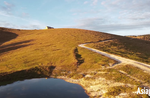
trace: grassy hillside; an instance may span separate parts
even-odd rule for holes
[[[0,44],[1,42],[0,49],[0,73],[13,71],[13,72],[21,70],[28,69],[38,66],[56,66],[56,69],[59,68],[66,70],[74,70],[78,68],[80,71],[80,69],[85,70],[93,68],[97,68],[96,66],[100,67],[102,65],[108,65],[109,61],[111,63],[115,63],[115,61],[109,59],[109,58],[102,56],[94,56],[98,54],[85,50],[87,49],[82,49],[78,47],[78,44],[82,43],[91,42],[96,42],[102,40],[111,39],[116,37],[118,37],[113,35],[104,33],[87,30],[75,29],[61,29],[41,30],[22,30],[12,29],[0,28],[0,32],[1,38],[5,38],[0,40]],[[83,61],[79,65],[79,60],[81,58]],[[77,51],[79,52],[75,52],[75,50]]]
[[[148,35],[144,35],[134,36],[129,36],[127,37],[135,38],[143,40],[150,41],[150,34],[146,34]]]
[[[114,39],[111,41],[105,42],[93,43],[88,45],[88,46],[101,50],[114,54],[124,57],[139,61],[144,62],[150,64],[150,42],[148,41],[137,39],[130,38],[126,37],[119,37],[121,38]]]
[[[150,59],[150,42],[148,41],[113,35],[105,33],[87,30],[77,29],[61,29],[39,30],[20,30],[14,29],[0,28],[0,86],[12,83],[19,80],[34,78],[48,77],[51,75],[54,77],[64,76],[69,78],[67,79],[81,79],[81,83],[78,83],[85,88],[88,94],[95,92],[99,95],[95,95],[98,97],[102,90],[107,91],[103,95],[107,97],[114,96],[118,96],[119,94],[124,93],[131,96],[131,98],[135,98],[137,95],[132,92],[137,91],[137,87],[142,87],[146,85],[145,83],[149,84],[150,82],[149,80],[150,76],[148,73],[138,68],[134,67],[130,65],[123,65],[112,67],[107,67],[111,64],[118,63],[113,60],[101,55],[86,49],[79,47],[78,48],[78,44],[90,42],[95,42],[97,43],[92,43],[87,46],[92,47],[115,54],[137,60],[144,62],[149,63]],[[106,40],[109,39],[113,39],[112,41],[106,42],[97,42],[100,41]],[[139,95],[141,96],[148,96],[146,95]],[[94,96],[93,94],[89,96]]]

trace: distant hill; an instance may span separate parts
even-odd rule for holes
[[[144,35],[134,36],[128,36],[128,37],[140,39],[148,41],[150,41],[150,34],[146,34],[148,35]]]

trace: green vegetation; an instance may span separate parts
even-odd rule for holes
[[[143,62],[150,64],[150,42],[148,41],[141,40],[137,39],[134,39],[125,37],[121,37],[117,39],[113,39],[112,41],[103,42],[95,43],[88,44],[87,46],[98,49],[104,51],[114,54],[124,57],[132,59]]]

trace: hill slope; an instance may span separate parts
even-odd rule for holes
[[[117,66],[111,67],[106,67],[113,64],[118,62],[111,59],[91,51],[77,46],[80,44],[90,42],[97,42],[95,43],[87,44],[90,46],[98,49],[129,58],[134,59],[148,63],[149,63],[150,59],[150,42],[138,39],[128,38],[129,37],[118,36],[100,32],[78,29],[62,29],[40,30],[20,30],[14,29],[0,28],[0,86],[12,83],[15,81],[33,78],[48,77],[52,76],[63,79],[67,79],[69,82],[78,83],[84,87],[89,96],[94,97],[104,96],[107,97],[113,96],[117,96],[121,97],[121,96],[129,98],[129,97],[134,98],[138,95],[134,93],[137,91],[137,87],[150,87],[149,82],[150,74],[134,66],[121,64]],[[139,95],[142,97],[144,98],[148,95]],[[112,41],[102,41],[110,39]],[[122,92],[125,95],[121,95]]]
[[[10,38],[6,40],[5,39],[1,41],[0,52],[0,72],[8,72],[12,71],[14,72],[18,70],[28,69],[37,66],[56,66],[62,68],[66,70],[74,70],[78,67],[80,59],[84,60],[81,62],[84,64],[80,64],[79,70],[80,69],[84,70],[83,69],[87,68],[89,69],[94,68],[93,64],[99,65],[97,66],[99,67],[104,64],[104,65],[108,65],[109,62],[115,63],[115,61],[103,56],[96,56],[97,54],[89,51],[85,49],[77,48],[78,44],[89,42],[96,42],[102,40],[111,39],[119,36],[117,36],[105,33],[97,32],[88,30],[74,29],[61,29],[41,30],[23,30],[11,29],[1,28],[0,31],[1,38],[6,37],[5,35],[9,36]],[[88,51],[88,55],[86,54]]]
[[[144,35],[134,36],[128,36],[128,37],[140,39],[148,41],[150,41],[150,34],[146,34],[148,35]]]
[[[148,41],[143,40],[139,39],[135,39],[126,37],[121,37],[119,38],[118,38],[108,42],[100,43],[101,42],[97,43],[89,44],[88,46],[104,51],[114,54],[124,57],[135,60],[150,64],[150,42]]]

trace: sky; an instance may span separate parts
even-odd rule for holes
[[[150,34],[150,0],[0,0],[0,27],[4,27],[20,29],[43,29],[47,26],[50,26],[56,28],[76,28],[85,29],[103,32],[120,35],[137,35]]]

